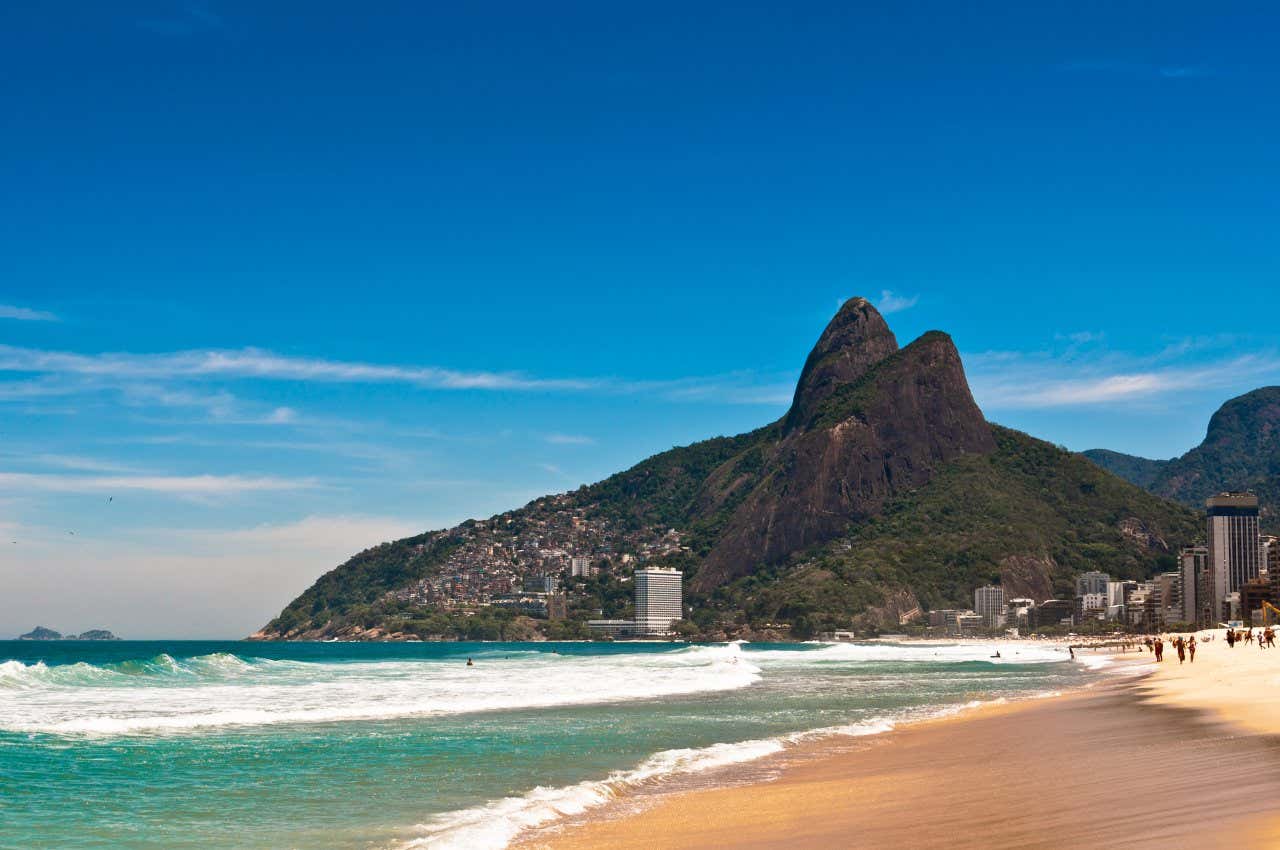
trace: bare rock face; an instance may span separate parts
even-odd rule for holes
[[[1011,555],[1000,561],[1000,577],[1006,600],[1016,598],[1030,598],[1038,602],[1053,597],[1053,573],[1058,567],[1053,558],[1047,555]]]
[[[705,592],[754,571],[758,565],[777,563],[794,552],[839,536],[852,524],[875,516],[894,496],[927,483],[938,469],[961,454],[994,452],[995,443],[989,427],[971,395],[957,350],[948,335],[931,331],[901,350],[877,310],[863,299],[854,299],[844,306],[821,337],[802,374],[791,410],[783,421],[782,434],[751,491],[741,500],[694,580],[694,589]]]
[[[853,298],[846,302],[828,325],[807,358],[797,385],[792,406],[785,419],[786,431],[801,427],[812,418],[818,406],[841,388],[860,380],[872,366],[899,350],[896,338],[881,315],[865,298]]]

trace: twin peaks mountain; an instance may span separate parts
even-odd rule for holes
[[[1102,449],[1085,452],[1088,457],[1104,468],[1158,495],[1200,508],[1207,497],[1226,491],[1253,491],[1259,496],[1263,529],[1274,533],[1280,532],[1280,413],[1280,386],[1260,388],[1226,402],[1211,418],[1204,442],[1182,456],[1169,460],[1152,460]]]
[[[1098,568],[1121,577],[1142,578],[1172,563],[1171,552],[1195,539],[1200,526],[1196,512],[1154,495],[1077,455],[986,421],[970,393],[960,356],[948,335],[931,331],[901,348],[882,316],[863,298],[844,303],[806,360],[790,410],[778,421],[737,437],[721,437],[664,452],[594,485],[536,500],[520,510],[373,547],[325,575],[254,637],[264,639],[578,636],[588,616],[624,616],[631,597],[624,582],[635,566],[646,562],[683,568],[691,617],[685,633],[704,637],[806,635],[835,628],[893,629],[935,607],[969,607],[974,586],[998,580],[1010,595],[1041,599],[1072,591],[1075,573]],[[589,555],[602,568],[597,576],[567,580],[568,616],[551,621],[497,614],[484,603],[532,577],[565,572],[569,555]]]

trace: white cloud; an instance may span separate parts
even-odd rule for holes
[[[0,345],[0,371],[65,374],[121,379],[250,378],[314,382],[353,383],[407,383],[427,388],[499,390],[584,390],[599,386],[601,382],[575,379],[540,379],[509,372],[464,371],[432,367],[385,365],[280,355],[260,349],[185,351],[155,354],[109,353],[93,354],[40,350]]]
[[[597,441],[593,438],[588,436],[558,433],[553,433],[545,436],[544,438],[546,442],[556,445],[594,445]]]
[[[59,321],[59,316],[50,312],[11,305],[0,304],[0,319],[11,319],[21,321],[33,321],[54,322]]]
[[[1160,363],[1165,353],[1149,358],[1106,355],[1084,359],[1071,355],[1059,358],[1044,354],[1020,354],[1012,352],[992,352],[965,358],[975,398],[985,410],[1025,410],[1082,407],[1167,398],[1178,393],[1206,390],[1227,392],[1280,378],[1280,359],[1271,354],[1261,355],[1251,354],[1211,362],[1165,365]]]
[[[881,314],[890,314],[904,311],[913,307],[918,303],[919,296],[904,296],[897,294],[890,290],[882,290],[880,298],[876,305]]]
[[[310,489],[320,486],[314,479],[291,479],[268,476],[208,475],[179,476],[167,475],[67,475],[13,472],[0,472],[0,491],[94,494],[110,494],[129,491],[135,491],[186,497],[224,497],[256,492],[276,492]]]
[[[723,375],[653,380],[630,380],[614,378],[543,378],[515,372],[470,371],[424,366],[378,364],[281,355],[260,349],[184,351],[152,354],[118,353],[86,354],[0,345],[0,372],[43,375],[43,386],[29,385],[11,394],[14,399],[40,394],[67,395],[117,389],[135,403],[172,407],[203,407],[214,421],[226,424],[293,424],[297,413],[281,407],[264,414],[251,414],[229,391],[195,392],[188,387],[194,381],[242,380],[268,380],[313,383],[403,384],[425,389],[536,392],[593,392],[605,394],[647,394],[671,400],[732,404],[775,405],[788,402],[792,386],[762,385],[751,371]],[[5,385],[0,385],[0,400],[6,400]]]

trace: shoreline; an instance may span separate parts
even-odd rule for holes
[[[711,777],[708,787],[619,796],[604,805],[521,833],[510,845],[518,850],[558,850],[678,848],[878,848],[902,845],[923,848],[1059,848],[1065,846],[1195,848],[1280,845],[1280,824],[1271,802],[1280,791],[1280,695],[1254,701],[1252,695],[1280,683],[1280,658],[1250,645],[1228,651],[1222,639],[1203,645],[1196,664],[1179,665],[1172,650],[1158,666],[1149,654],[1114,654],[1112,662],[1132,669],[1060,695],[988,703],[941,717],[908,722],[880,734],[833,743],[831,738],[802,742],[743,771]],[[1258,675],[1246,694],[1232,678],[1240,669],[1268,663],[1274,683]]]

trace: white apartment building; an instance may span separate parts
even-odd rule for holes
[[[984,625],[989,628],[996,628],[1004,624],[1005,616],[1005,602],[1003,586],[990,585],[974,589],[974,611],[982,617]]]
[[[672,569],[655,567],[635,570],[635,631],[639,634],[659,635],[670,633],[672,624],[683,617],[682,594],[682,572]]]

